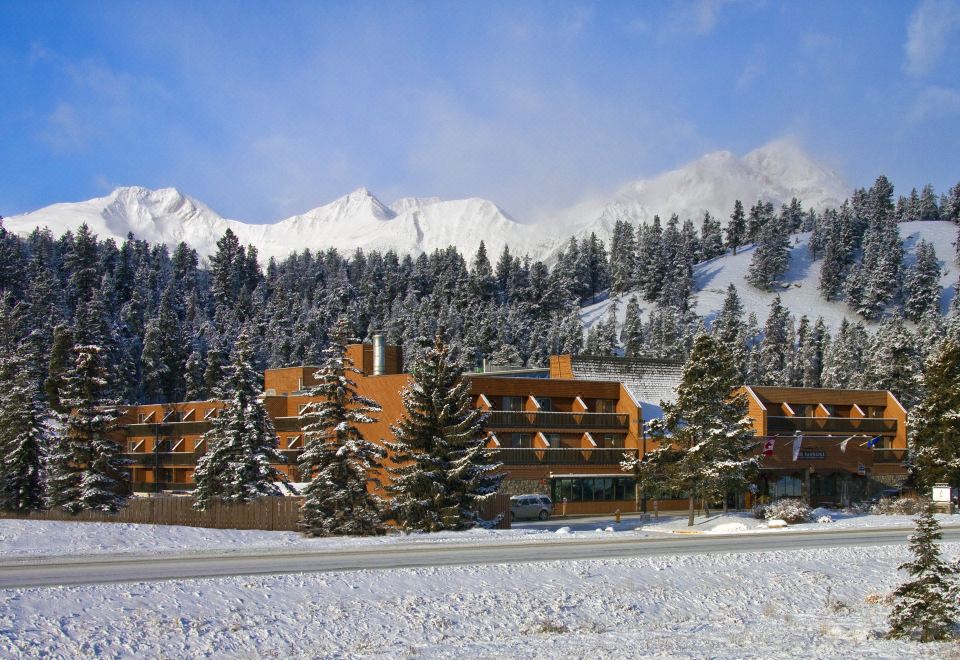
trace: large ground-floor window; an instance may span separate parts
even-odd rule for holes
[[[614,501],[631,500],[635,497],[635,482],[633,478],[627,477],[565,477],[552,479],[552,498],[555,503],[561,502],[564,498],[569,502]]]

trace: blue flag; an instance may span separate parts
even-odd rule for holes
[[[878,436],[868,441],[867,446],[869,448],[871,448],[878,444],[881,440],[881,436]]]

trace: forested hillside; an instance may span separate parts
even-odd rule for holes
[[[99,345],[109,357],[111,394],[123,402],[162,402],[215,396],[236,337],[244,330],[250,335],[260,368],[318,362],[336,318],[344,316],[360,339],[381,328],[390,342],[403,345],[408,365],[424,349],[421,340],[442,328],[469,369],[488,359],[500,365],[543,365],[551,352],[685,357],[698,330],[711,330],[737,357],[742,376],[747,382],[891,388],[909,399],[923,357],[947,327],[941,303],[944,262],[929,244],[914,245],[908,262],[899,226],[907,222],[959,222],[960,184],[939,197],[930,187],[896,199],[890,182],[881,176],[870,189],[859,190],[838,208],[816,213],[797,199],[779,209],[761,201],[744,206],[738,202],[728,218],[665,219],[639,225],[617,221],[608,247],[597,235],[568,242],[553,267],[509,251],[489,256],[483,246],[473,255],[462,255],[453,247],[414,257],[388,252],[302,252],[262,264],[255,246],[244,246],[230,230],[221,237],[207,265],[185,242],[173,249],[128,237],[126,241],[100,240],[86,227],[57,236],[40,228],[25,237],[0,229],[0,355],[25,360],[47,402],[58,407],[61,380],[76,345]],[[816,299],[845,307],[851,316],[877,325],[873,339],[862,322],[843,322],[832,331],[813,306],[802,315],[791,314],[778,298],[800,249],[818,266]],[[746,263],[744,275],[723,290],[724,302],[716,314],[697,306],[697,283],[707,262],[735,255]],[[620,311],[616,306],[584,336],[580,306],[629,292]],[[755,318],[743,309],[747,291],[766,291],[771,301],[765,315]]]

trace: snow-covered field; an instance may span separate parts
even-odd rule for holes
[[[470,543],[552,537],[548,531],[534,529],[492,530],[477,529],[464,532],[446,532],[431,534],[395,534],[383,537],[307,538],[293,532],[196,528],[192,527],[118,523],[71,522],[26,520],[0,520],[0,560],[51,556],[117,554],[153,555],[191,553],[226,553],[265,550],[334,550],[346,547],[374,546],[392,544],[427,544]]]
[[[908,557],[905,546],[869,547],[611,560],[230,578],[0,591],[0,656],[7,657],[425,657],[761,657],[765,658],[906,657],[949,657],[957,652],[954,646],[881,640],[889,607],[878,601],[901,580],[895,568]],[[945,544],[944,551],[951,558],[960,552],[960,544]]]
[[[693,527],[688,527],[686,517],[666,517],[643,524],[640,530],[656,532],[691,531],[714,534],[759,533],[781,533],[783,528],[768,528],[767,521],[756,519],[749,513],[733,513],[726,515],[714,514],[706,518],[697,516]],[[814,522],[790,525],[787,529],[791,531],[810,531],[814,532],[845,529],[887,528],[894,527],[911,527],[915,524],[912,516],[894,515],[864,515],[824,509],[815,509],[812,514],[815,521],[828,516],[831,522]],[[941,526],[951,526],[960,524],[960,515],[938,515],[936,517]]]
[[[630,536],[647,537],[666,532],[692,530],[707,533],[782,533],[782,529],[767,529],[764,521],[754,519],[749,513],[732,513],[725,516],[716,513],[707,518],[697,517],[693,528],[688,528],[686,516],[670,515],[648,520],[626,515],[619,524],[610,517],[555,519],[544,525],[522,526],[509,530],[476,530],[427,534],[395,534],[385,537],[366,537],[310,539],[291,532],[194,528],[190,527],[116,523],[68,522],[25,520],[0,520],[0,560],[18,561],[33,557],[79,556],[111,554],[138,555],[203,554],[208,553],[225,554],[268,550],[283,551],[333,550],[354,547],[368,547],[399,544],[480,544],[484,543],[565,541]],[[909,516],[855,515],[817,509],[816,516],[830,515],[834,522],[791,525],[788,530],[822,531],[872,527],[911,527],[914,521]],[[960,516],[938,516],[941,525],[960,525]]]

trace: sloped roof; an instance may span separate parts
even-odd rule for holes
[[[571,356],[571,368],[576,379],[620,382],[641,408],[644,420],[662,417],[661,401],[672,403],[676,397],[676,387],[680,385],[683,363],[678,361],[642,358],[600,357],[593,356]]]

